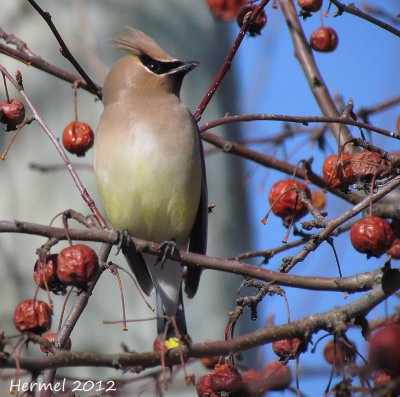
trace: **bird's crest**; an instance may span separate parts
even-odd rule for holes
[[[141,31],[133,28],[129,27],[126,34],[118,38],[113,39],[113,41],[119,49],[125,50],[137,56],[146,55],[153,59],[161,61],[172,61],[176,60],[173,58],[162,49],[155,40],[154,40]]]

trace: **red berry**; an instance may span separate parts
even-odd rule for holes
[[[312,32],[310,39],[310,46],[315,50],[321,52],[331,52],[335,50],[338,44],[338,38],[337,34],[335,30],[329,27],[321,27]]]
[[[391,376],[390,376],[383,371],[381,370],[379,371],[377,371],[374,376],[373,379],[375,386],[382,386],[391,381],[392,380]]]
[[[67,285],[72,285],[80,287],[85,286],[93,277],[98,267],[98,258],[96,252],[89,247],[83,244],[78,244],[63,249],[58,256],[57,275],[62,282]]]
[[[388,250],[385,252],[389,255],[394,259],[400,259],[400,238],[395,238],[392,243]]]
[[[52,254],[47,256],[45,262],[37,261],[34,266],[34,271],[33,273],[34,281],[40,288],[45,289],[47,284],[47,289],[56,293],[61,292],[65,290],[65,288],[62,284],[57,275],[57,264],[58,254]]]
[[[243,386],[242,379],[236,368],[228,364],[216,365],[214,369],[210,374],[202,376],[197,383],[196,388],[199,397],[216,397],[225,394],[234,397],[241,397]]]
[[[374,368],[382,370],[391,376],[396,376],[400,375],[400,325],[390,324],[391,325],[386,325],[378,329],[368,337],[369,347],[369,359],[370,363]]]
[[[314,12],[319,11],[322,5],[322,0],[298,0],[298,5],[305,11],[310,12]]]
[[[278,391],[285,390],[290,384],[292,380],[292,377],[289,366],[288,366],[276,361],[268,363],[264,368],[263,373],[265,378],[268,382],[268,390],[274,391]]]
[[[51,325],[51,312],[50,308],[47,303],[39,300],[28,299],[30,300],[25,300],[19,303],[16,308],[14,314],[14,323],[16,328],[21,332],[29,332],[36,333],[40,334],[50,329]]]
[[[294,338],[290,339],[285,339],[276,341],[272,343],[272,348],[275,354],[283,361],[291,359],[295,359],[304,349],[304,341],[299,338]]]
[[[267,17],[264,9],[262,9],[257,16],[254,22],[251,23],[248,27],[248,32],[250,36],[255,36],[261,34],[261,30],[263,29],[267,22]],[[241,28],[244,22],[244,18],[249,12],[253,12],[257,7],[256,5],[245,5],[240,11],[236,19],[238,26]]]
[[[356,181],[352,169],[351,160],[352,156],[344,153],[340,156],[340,160],[338,155],[334,154],[326,158],[323,164],[322,171],[323,177],[326,183],[333,188],[345,189],[349,188],[347,187]]]
[[[22,123],[25,117],[25,109],[24,104],[20,101],[16,99],[12,99],[9,103],[7,100],[0,102],[0,123],[7,124],[7,125],[16,126]]]
[[[267,390],[265,387],[265,377],[263,373],[252,369],[247,369],[242,375],[243,389],[251,396],[261,396]]]
[[[207,0],[208,5],[210,9],[214,16],[221,20],[225,21],[229,21],[234,19],[238,14],[242,6],[246,4],[246,0]]]
[[[45,334],[42,336],[50,342],[53,344],[58,334],[50,332]],[[62,348],[62,350],[65,350],[70,351],[72,346],[71,340],[69,337],[66,342]],[[44,344],[40,344],[40,348],[42,352],[47,353],[49,353],[49,351]]]
[[[213,369],[220,361],[220,356],[209,356],[211,357],[207,357],[201,358],[201,362],[205,368],[209,369]]]
[[[290,179],[287,180],[282,180],[275,183],[271,188],[268,199],[273,213],[282,218],[284,222],[289,223],[293,216],[295,221],[305,216],[308,212],[307,207],[298,199],[295,184],[306,192],[307,197],[311,200],[311,194],[308,188],[304,183]]]
[[[315,190],[311,192],[311,201],[313,206],[317,209],[321,210],[325,208],[326,204],[326,200],[324,192],[321,190]]]
[[[222,364],[215,367],[211,374],[210,382],[210,386],[213,392],[221,394],[224,392],[230,394],[230,393],[234,394],[241,390],[242,386],[242,380],[238,370],[234,367],[228,364]]]
[[[389,164],[386,160],[382,160],[381,156],[378,153],[365,150],[353,155],[352,161],[351,161],[353,173],[356,177],[362,180],[365,179],[371,179],[375,175],[380,176],[384,176],[388,172],[390,167]]]
[[[161,341],[160,337],[157,336],[154,341],[153,344],[153,351],[156,352],[164,352],[168,350],[165,344]]]
[[[207,374],[205,375],[200,377],[196,385],[196,389],[198,397],[218,397],[211,389],[210,383],[211,379],[211,374]]]
[[[394,235],[391,226],[385,219],[375,216],[369,217],[369,216],[361,219],[353,224],[350,230],[350,238],[353,246],[356,250],[369,256],[379,257],[389,249],[394,239]]]
[[[67,151],[78,156],[84,156],[87,151],[93,146],[94,142],[94,134],[92,128],[86,123],[75,120],[67,125],[64,130],[62,136],[63,145]]]
[[[335,340],[332,340],[327,343],[324,348],[324,358],[329,364],[334,365],[336,369],[339,369],[354,362],[356,355],[356,350],[355,345],[351,342],[346,342],[341,339],[336,339],[336,346],[335,344]]]

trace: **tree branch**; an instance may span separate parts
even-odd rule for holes
[[[325,116],[332,117],[338,116],[339,113],[320,72],[319,71],[311,50],[293,4],[293,0],[280,0],[279,3],[284,16],[294,45],[295,55],[301,66],[308,82],[312,93],[322,112]],[[338,124],[332,124],[330,127],[331,131],[337,142],[339,142],[340,135],[343,141],[346,141],[352,137],[347,127],[342,130]]]
[[[354,292],[367,290],[371,288],[375,276],[375,272],[367,273],[359,273],[353,276],[337,278],[294,275],[271,271],[257,266],[234,260],[203,255],[188,252],[176,249],[173,255],[167,255],[169,258],[189,266],[221,271],[274,283],[282,286],[286,286],[311,290],[319,290],[345,292]],[[17,221],[0,221],[0,233],[17,233],[35,235],[60,240],[67,240],[67,235],[65,229],[30,223]],[[115,245],[119,240],[119,236],[117,232],[97,229],[68,229],[68,234],[72,240],[83,241],[93,241],[106,243]],[[137,251],[154,255],[160,255],[160,244],[132,237],[131,239]]]
[[[312,335],[320,330],[326,330],[330,332],[343,332],[353,319],[366,316],[372,309],[397,291],[400,287],[400,270],[387,270],[375,276],[373,289],[358,299],[350,303],[323,313],[313,314],[287,324],[263,328],[250,333],[227,340],[214,341],[192,344],[188,347],[182,346],[182,350],[178,349],[169,350],[165,356],[165,364],[171,365],[180,363],[182,353],[185,359],[206,357],[230,354],[283,339],[298,337],[308,340]],[[75,367],[82,366],[108,367],[125,370],[129,369],[137,371],[156,366],[161,364],[161,353],[148,352],[144,353],[98,354],[98,353],[61,351],[51,356],[45,357],[19,357],[19,364],[21,368],[32,371],[38,371],[48,368]],[[15,359],[11,357],[2,360],[1,366],[5,368],[14,368],[16,364]]]

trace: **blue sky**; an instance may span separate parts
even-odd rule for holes
[[[332,18],[335,8],[332,4],[330,16],[323,19],[324,26],[334,27],[339,37],[339,45],[333,53],[314,53],[317,64],[331,93],[339,93],[347,103],[349,98],[353,98],[355,109],[376,104],[399,94],[400,81],[399,64],[399,38],[354,16],[348,15]],[[233,67],[238,76],[242,113],[268,113],[298,115],[322,115],[308,87],[307,82],[295,57],[289,33],[281,12],[268,6],[267,10],[268,24],[260,37],[246,37]],[[275,181],[288,177],[274,171],[263,169],[246,161],[246,182],[252,210],[252,221],[256,236],[255,249],[273,248],[280,245],[285,232],[280,220],[273,216],[269,218],[266,227],[259,222],[268,209],[267,195],[271,186]],[[344,303],[343,295],[339,293],[320,293],[287,289],[292,318],[296,319],[314,311],[320,312]],[[304,135],[288,142],[285,152],[269,146],[253,146],[257,150],[274,155],[293,164],[302,159],[314,156],[313,169],[320,173],[322,161],[337,145],[329,135],[326,153],[322,153],[308,142]],[[348,275],[373,269],[383,264],[384,258],[367,260],[365,256],[356,252],[350,244],[349,238],[346,234],[335,241],[343,274]],[[325,242],[319,249],[296,267],[292,272],[307,275],[337,276],[337,269],[331,248]],[[250,138],[272,136],[282,130],[282,122],[255,122],[242,125],[243,139]],[[260,322],[264,321],[269,314],[274,313],[276,325],[286,321],[284,303],[280,297],[264,299]],[[396,117],[400,114],[398,105],[370,118],[373,124],[395,132]],[[309,393],[323,393],[328,380],[327,372],[317,380],[305,376],[301,377],[302,390]],[[329,370],[329,366],[321,359],[324,342],[313,356],[309,353],[301,359],[301,364],[308,368],[312,365]],[[350,207],[344,201],[327,195],[329,219]],[[400,150],[400,142],[372,135],[373,142],[391,150]],[[381,7],[395,15],[400,11],[396,1],[371,1],[367,4]],[[318,13],[303,23],[306,36],[321,25]],[[268,265],[269,269],[278,270],[281,257],[297,253],[298,248],[275,257]],[[356,331],[350,331],[349,336],[356,341],[361,353],[365,353],[364,344]],[[268,345],[264,350],[265,359],[275,359]],[[384,311],[382,305],[373,315],[382,315]],[[237,34],[238,28],[232,26],[233,37]],[[389,302],[389,308],[396,303],[392,298]],[[349,296],[347,302],[358,297]]]

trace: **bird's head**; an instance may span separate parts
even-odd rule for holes
[[[114,40],[115,44],[120,48],[128,52],[128,55],[122,58],[113,66],[108,75],[104,87],[104,98],[105,104],[113,95],[120,94],[127,90],[133,90],[137,91],[138,95],[143,95],[161,92],[165,92],[173,93],[179,96],[181,86],[183,78],[186,74],[197,66],[198,62],[189,61],[185,62],[172,57],[161,48],[156,41],[137,29],[129,28],[128,32],[123,36]]]

